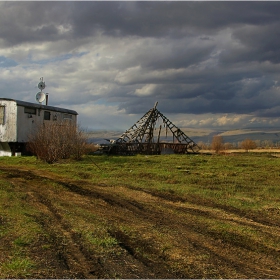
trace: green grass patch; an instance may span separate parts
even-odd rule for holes
[[[9,259],[3,263],[2,263],[0,267],[1,277],[6,278],[12,277],[13,278],[29,278],[27,277],[31,275],[32,269],[34,269],[34,263],[27,258],[27,257],[16,256],[10,259]]]
[[[172,155],[150,156],[139,155],[130,157],[120,156],[88,156],[79,162],[68,162],[49,165],[41,162],[32,157],[12,158],[0,158],[0,162],[6,162],[10,165],[24,165],[33,169],[36,163],[36,168],[49,171],[73,180],[85,180],[93,183],[111,186],[119,186],[124,185],[145,190],[154,190],[164,192],[171,192],[179,195],[185,197],[192,194],[224,204],[239,208],[255,210],[265,207],[274,206],[279,202],[280,196],[280,189],[279,185],[280,173],[280,162],[279,158],[271,157],[270,154],[253,154],[252,153],[228,156],[210,155]],[[13,186],[6,186],[6,199],[12,199],[12,192]]]

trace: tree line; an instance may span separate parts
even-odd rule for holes
[[[200,148],[204,150],[213,150],[217,153],[224,150],[235,149],[243,149],[248,152],[250,150],[252,150],[258,148],[280,148],[280,143],[274,143],[270,140],[262,140],[264,141],[258,140],[254,140],[247,138],[245,140],[237,142],[237,143],[224,142],[224,141],[223,137],[219,135],[215,135],[212,139],[212,142],[207,144],[202,141],[200,141],[197,143]]]

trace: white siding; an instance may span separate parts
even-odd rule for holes
[[[12,156],[12,153],[10,147],[8,143],[3,142],[1,143],[0,141],[0,156]]]
[[[0,142],[16,142],[17,136],[16,124],[17,116],[17,105],[15,101],[5,100],[0,100],[0,106],[4,106],[4,116],[2,114],[3,119],[1,120],[0,129]]]
[[[18,106],[17,135],[17,142],[28,142],[28,138],[30,134],[34,131],[36,127],[41,125],[43,122],[48,123],[56,122],[60,122],[64,120],[64,116],[65,114],[60,112],[44,109],[36,108],[36,114],[27,113],[25,112],[29,110],[24,109],[29,107],[27,106]],[[70,120],[74,122],[72,123],[76,123],[76,115],[69,115],[73,118]]]
[[[27,142],[28,140],[29,135],[35,130],[36,125],[42,124],[43,120],[43,117],[42,110],[37,108],[36,110],[36,114],[34,114],[28,113],[27,109],[25,113],[25,108],[30,108],[27,106],[18,106],[17,111],[18,111],[17,124],[17,142]]]

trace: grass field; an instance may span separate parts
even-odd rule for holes
[[[80,163],[69,160],[51,165],[38,161],[33,157],[0,157],[0,278],[275,278],[280,278],[280,158],[268,153],[235,153],[226,155],[196,155],[128,156],[86,156]]]

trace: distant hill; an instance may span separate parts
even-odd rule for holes
[[[218,135],[222,136],[225,142],[236,143],[241,142],[247,138],[256,141],[256,140],[263,141],[268,140],[266,141],[271,141],[274,143],[280,142],[280,128],[253,128],[230,130],[223,131],[219,130],[207,129],[185,128],[181,128],[184,133],[194,141],[197,142],[201,141],[205,143],[211,143],[212,139],[214,135]],[[107,130],[102,131],[98,130],[99,131],[92,131],[87,133],[88,139],[95,144],[108,143],[105,139],[115,139],[119,138],[124,131],[105,131]]]
[[[87,137],[91,143],[98,144],[107,143],[109,142],[105,139],[111,140],[109,139],[114,139],[114,140],[120,137],[120,135],[124,132],[120,131],[115,131],[99,130],[93,131],[95,130],[86,133]]]
[[[196,142],[202,141],[206,143],[211,143],[213,135],[219,135],[223,137],[224,141],[225,142],[236,143],[241,142],[246,139],[248,138],[254,141],[271,141],[274,143],[280,142],[280,129],[274,129],[276,128],[271,129],[267,128],[258,128],[254,129],[241,129],[237,130],[219,131],[213,131],[211,132],[207,135],[195,135],[194,133],[193,138],[191,134],[187,135],[193,140]]]

